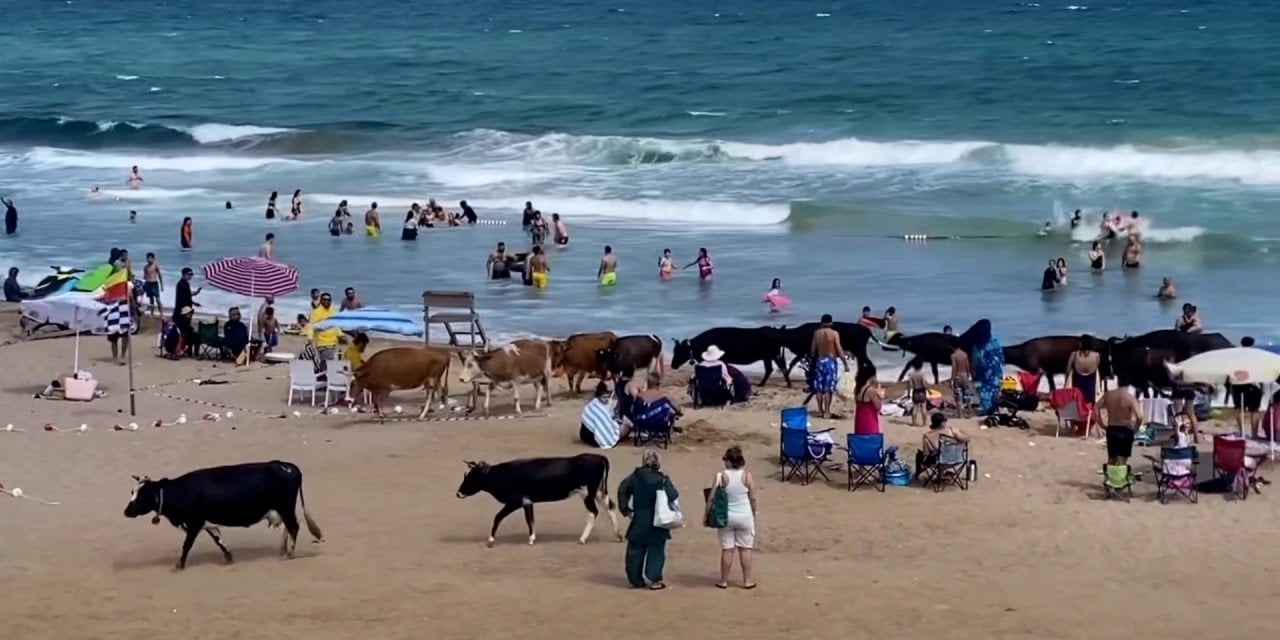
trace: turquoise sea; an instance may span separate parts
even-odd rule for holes
[[[0,264],[19,266],[30,284],[55,265],[100,263],[113,245],[158,255],[170,274],[223,255],[253,253],[265,232],[277,233],[280,256],[303,272],[303,288],[357,286],[367,301],[413,309],[423,289],[473,289],[498,333],[551,335],[607,328],[682,338],[714,325],[799,324],[826,312],[851,319],[862,306],[898,306],[909,333],[990,318],[1006,342],[1058,332],[1125,333],[1170,326],[1177,310],[1152,299],[1161,276],[1172,275],[1212,328],[1238,336],[1280,337],[1280,109],[1280,5],[1263,1],[981,2],[898,0],[767,2],[763,0],[492,2],[202,1],[42,1],[10,4],[0,30],[0,193],[15,199],[22,217],[18,235],[0,238]],[[518,215],[525,200],[568,220],[571,248],[553,252],[550,289],[484,281],[483,260],[496,241],[524,245]],[[1073,209],[1140,211],[1149,221],[1145,265],[1136,273],[1089,274],[1084,258],[1094,227],[1070,233],[1064,220]],[[483,218],[509,220],[505,226],[428,230],[413,244],[397,237],[405,207],[430,198],[471,201]],[[384,237],[329,237],[325,223],[344,197],[358,216],[372,200],[383,208]],[[668,246],[682,264],[707,246],[717,266],[713,284],[700,285],[691,271],[663,284],[656,276],[657,257]],[[279,190],[284,208],[294,188],[303,190],[305,218],[297,223],[264,220],[266,195]],[[620,285],[603,291],[592,280],[601,249],[608,242],[620,254]],[[1070,285],[1049,295],[1037,290],[1044,263],[1059,255],[1071,262]],[[787,313],[770,317],[759,297],[776,276],[795,303]],[[178,225],[184,215],[195,218],[195,250],[178,250]],[[132,192],[123,185],[129,165],[140,165],[146,187]],[[205,292],[206,310],[233,303],[236,297]],[[1048,239],[1034,234],[1046,220],[1058,226]],[[949,237],[905,243],[904,233]],[[100,185],[107,197],[88,200],[89,186]]]

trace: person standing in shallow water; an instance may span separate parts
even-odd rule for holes
[[[191,249],[193,241],[193,222],[191,217],[184,217],[180,230],[180,245],[182,249],[187,250]]]
[[[694,261],[682,268],[686,269],[696,265],[698,268],[699,282],[707,282],[711,281],[713,274],[713,263],[706,248],[700,248],[698,256]]]
[[[278,193],[274,191],[270,193],[265,213],[265,219],[276,219],[278,212],[277,203]]]
[[[610,244],[604,247],[604,252],[598,268],[597,277],[601,286],[611,286],[616,284],[617,280],[617,259]]]
[[[5,231],[7,235],[15,235],[18,225],[18,211],[10,198],[0,198],[0,203],[5,204],[5,217],[4,221],[5,227]]]

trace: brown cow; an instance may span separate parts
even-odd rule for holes
[[[450,364],[450,354],[447,350],[419,347],[393,347],[375,353],[353,372],[350,396],[358,398],[364,390],[371,394],[373,407],[379,416],[383,415],[380,408],[392,391],[423,388],[426,393],[426,402],[419,416],[423,418],[431,409],[434,400],[438,399],[442,410],[448,393],[448,372]]]
[[[489,415],[491,391],[493,387],[511,387],[513,395],[516,414],[522,413],[518,388],[520,384],[532,382],[535,388],[535,410],[540,409],[543,393],[547,395],[547,406],[551,405],[549,383],[552,376],[551,347],[544,341],[533,339],[522,339],[484,353],[460,355],[463,361],[463,368],[460,375],[461,382],[482,386],[484,395],[484,414]]]
[[[652,367],[660,377],[664,375],[663,346],[660,336],[650,335],[632,335],[620,337],[612,348],[599,351],[597,355],[600,364],[612,376],[616,376],[626,367],[630,367],[638,371]]]
[[[571,393],[582,393],[581,384],[590,373],[601,380],[607,378],[607,372],[601,363],[598,354],[601,350],[611,350],[617,341],[617,335],[610,331],[575,334],[565,340],[552,342],[552,367],[557,377],[562,374],[567,376]]]

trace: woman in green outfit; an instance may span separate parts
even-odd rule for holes
[[[678,498],[678,494],[669,477],[660,471],[660,462],[656,451],[647,450],[642,453],[642,465],[621,482],[617,493],[622,514],[631,519],[626,536],[627,540],[625,563],[627,579],[633,588],[645,588],[647,579],[649,589],[656,590],[664,589],[663,572],[665,561],[665,546],[670,537],[670,530],[653,526],[658,490],[664,490],[668,500],[673,504]]]

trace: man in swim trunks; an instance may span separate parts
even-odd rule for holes
[[[127,186],[132,189],[137,189],[141,187],[143,182],[138,166],[134,165],[131,169],[127,182]]]
[[[344,298],[340,304],[340,311],[349,311],[363,308],[363,303],[357,294],[355,288],[349,287],[344,290]]]
[[[1083,402],[1090,407],[1096,404],[1098,400],[1097,393],[1101,358],[1095,338],[1090,335],[1082,335],[1080,339],[1081,348],[1070,356],[1067,369],[1066,387],[1078,389],[1083,397]]]
[[[548,281],[549,266],[547,257],[543,251],[541,246],[536,245],[532,247],[531,256],[528,260],[527,267],[530,271],[531,284],[537,288],[546,288]]]
[[[569,241],[569,236],[565,225],[558,213],[552,213],[553,230],[553,236],[555,244],[561,246],[567,245]]]
[[[486,265],[490,279],[496,280],[503,279],[510,279],[510,265],[515,259],[507,253],[505,243],[499,241],[495,251],[488,256]]]
[[[1142,255],[1142,247],[1140,241],[1139,236],[1134,234],[1127,236],[1126,246],[1123,253],[1122,260],[1122,267],[1127,268],[1135,269],[1140,266]]]
[[[380,235],[381,228],[380,223],[380,218],[376,202],[372,202],[370,208],[365,215],[366,234],[371,237],[376,237]]]
[[[951,357],[952,388],[955,402],[959,416],[963,417],[966,411],[972,409],[973,388],[972,384],[970,360],[966,352],[957,345],[953,351]],[[951,335],[949,326],[944,328],[944,333]]]
[[[1108,464],[1115,465],[1125,465],[1131,456],[1136,430],[1142,426],[1144,419],[1142,408],[1137,398],[1130,392],[1129,387],[1120,387],[1105,392],[1098,404],[1099,423],[1106,424],[1106,437]]]
[[[143,287],[151,312],[158,316],[163,316],[162,305],[160,299],[160,294],[163,288],[162,274],[154,253],[147,253],[144,268],[144,282]]]
[[[270,260],[274,259],[274,233],[269,233],[265,236],[264,241],[260,247],[258,254],[259,258]]]
[[[811,359],[813,369],[811,390],[817,397],[819,413],[824,418],[830,418],[831,406],[839,375],[838,362],[843,364],[845,372],[849,369],[847,357],[842,348],[839,334],[833,327],[833,317],[829,314],[824,314],[821,318],[819,327],[814,334],[811,347]]]
[[[923,362],[919,360],[914,360],[907,380],[912,405],[911,416],[911,425],[916,426],[918,417],[921,428],[926,425],[928,405],[928,388],[923,371]]]
[[[604,286],[611,286],[616,284],[617,278],[616,270],[617,266],[617,259],[613,252],[613,248],[609,245],[604,246],[604,253],[600,262],[597,275],[600,284]]]

